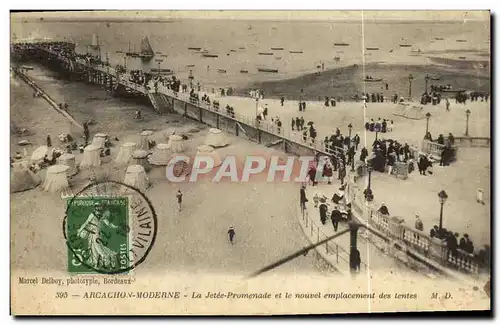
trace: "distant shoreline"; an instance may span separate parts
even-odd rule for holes
[[[444,64],[421,65],[414,65],[382,63],[371,63],[364,66],[357,64],[321,71],[321,73],[313,72],[286,79],[258,82],[252,82],[235,90],[235,94],[241,96],[247,96],[251,89],[262,89],[267,98],[279,98],[283,96],[288,99],[323,100],[325,96],[343,97],[346,101],[356,94],[377,92],[389,97],[396,93],[404,97],[408,96],[409,84],[408,75],[412,74],[414,78],[412,82],[412,97],[420,96],[425,90],[425,74],[441,76],[440,81],[429,81],[428,85],[435,84],[449,84],[456,89],[466,89],[476,91],[491,92],[491,83],[489,71],[489,66],[478,75],[478,69],[470,69],[471,66],[479,61],[456,60],[443,58],[439,59],[431,58],[433,62]],[[363,72],[367,75],[377,78],[383,78],[383,82],[363,82]],[[446,65],[444,63],[456,64],[454,63],[466,64],[468,68]],[[385,81],[389,86],[389,90],[385,90]]]

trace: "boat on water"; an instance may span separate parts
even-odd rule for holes
[[[245,50],[245,47],[240,47],[237,49],[244,50]]]
[[[441,77],[436,75],[432,75],[428,77],[430,78],[430,80],[436,81],[441,80]]]
[[[399,44],[400,47],[412,47],[412,45],[410,44]]]
[[[271,50],[284,50],[284,48],[282,47],[271,47]]]
[[[161,57],[165,57],[165,58],[169,56],[166,54],[162,54]]]
[[[467,40],[461,39],[457,39],[456,42],[467,42]]]
[[[370,51],[379,50],[379,48],[377,47],[366,47],[366,50]]]
[[[264,68],[258,68],[258,71],[261,72],[277,73],[278,73],[278,69]]]
[[[188,50],[193,50],[200,51],[201,49],[201,47],[188,47]]]
[[[117,50],[116,53],[122,54],[124,52],[121,50]]]
[[[142,61],[149,61],[154,57],[154,53],[152,48],[147,37],[143,37],[141,40],[141,52],[139,53],[139,57],[140,57]]]
[[[273,55],[273,53],[271,52],[260,52],[257,54],[262,55]]]
[[[93,34],[92,37],[92,42],[90,46],[90,47],[94,49],[98,49],[99,47],[99,40],[97,35],[95,34]]]
[[[216,58],[219,56],[215,54],[205,53],[203,53],[202,55],[203,57],[212,58]]]
[[[186,65],[186,67],[195,67],[195,64],[188,64],[190,65]]]
[[[304,52],[302,51],[289,51],[289,53],[294,54],[301,54]]]
[[[458,58],[463,60],[467,58],[463,56],[462,56],[461,56]]]
[[[248,70],[240,70],[240,73],[247,74],[248,72]]]
[[[236,50],[232,49],[231,48],[230,52],[238,52]]]
[[[444,40],[444,38],[440,37],[436,37],[433,39],[438,40]]]
[[[160,51],[158,51],[156,52],[154,53],[160,55],[162,54]]]
[[[221,73],[225,73],[228,72],[224,69],[218,69],[217,72]]]
[[[283,58],[281,57],[275,57],[276,60],[281,60]]]
[[[382,78],[374,78],[370,76],[365,76],[367,77],[363,78],[363,81],[368,82],[379,82],[383,80]]]
[[[334,43],[334,46],[350,46],[350,45],[349,43],[341,42],[337,42],[339,43]]]

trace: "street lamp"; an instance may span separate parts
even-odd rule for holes
[[[375,141],[378,141],[378,135],[379,131],[377,127],[375,130],[376,132],[376,136]]]
[[[427,135],[429,128],[428,130],[429,126],[429,120],[431,116],[431,113],[429,112],[427,112],[425,116],[427,121],[426,122],[426,130],[425,134]]]
[[[414,78],[411,73],[408,77],[409,81],[409,91],[408,95],[411,99],[412,82],[412,81]]]
[[[469,119],[471,112],[468,108],[465,112],[466,114],[466,125],[465,136],[469,136],[468,131],[469,129],[468,125],[469,123]]]
[[[348,124],[349,132],[349,138],[351,138],[352,127],[353,127],[351,123]]]
[[[427,92],[428,86],[428,82],[430,78],[431,77],[427,74],[426,73],[425,80],[425,94],[429,93]]]
[[[158,77],[160,74],[160,70],[161,64],[163,61],[163,59],[157,59],[155,60],[158,64],[158,69],[157,73],[158,71]]]
[[[443,206],[446,201],[448,197],[447,193],[443,190],[439,192],[438,195],[441,207],[440,212],[439,230],[443,229],[442,228],[443,212]]]
[[[372,159],[368,159],[370,160],[367,160],[368,181],[368,183],[367,187],[364,192],[365,199],[369,202],[373,200],[374,197],[371,188],[371,181],[372,165]]]

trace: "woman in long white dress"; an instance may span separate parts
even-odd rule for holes
[[[100,203],[96,202],[94,205],[94,213],[90,213],[86,221],[82,225],[77,232],[78,236],[88,241],[89,256],[87,262],[91,266],[97,268],[101,266],[105,268],[112,269],[116,268],[118,265],[117,257],[118,253],[107,247],[107,240],[103,234],[102,229],[107,227],[118,228],[117,226],[112,223],[107,219],[109,215],[109,210],[102,214],[102,207]]]

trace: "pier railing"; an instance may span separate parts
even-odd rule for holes
[[[327,262],[339,270],[348,271],[350,268],[349,259],[350,253],[332,240],[330,240],[324,244],[315,248],[325,253]],[[310,239],[311,243],[316,243],[329,237],[320,228],[326,225],[318,225],[314,219],[310,216],[310,212],[313,213],[314,209],[310,211],[300,209],[302,210],[301,217],[301,225],[306,236]],[[371,267],[362,261],[361,260],[360,271],[365,272]],[[345,234],[345,236],[349,236],[349,234]]]
[[[348,200],[351,204],[354,215],[363,220],[367,220],[368,224],[378,230],[389,238],[405,243],[407,247],[417,252],[423,256],[437,262],[442,266],[451,268],[471,275],[478,276],[480,268],[475,256],[459,249],[451,251],[443,241],[436,238],[432,238],[426,234],[405,224],[404,219],[391,217],[380,213],[372,204],[365,201],[362,191],[354,181],[349,178],[347,189]]]

